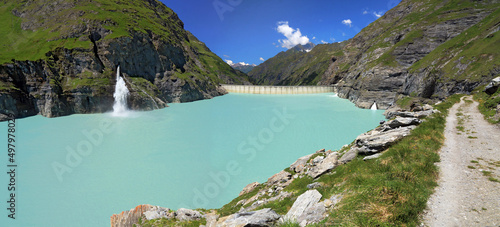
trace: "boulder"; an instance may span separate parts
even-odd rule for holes
[[[323,156],[319,156],[315,157],[312,161],[312,164],[315,165],[320,162],[326,157]]]
[[[396,128],[401,127],[412,125],[417,125],[421,123],[421,120],[417,119],[419,118],[409,117],[399,117],[399,116],[395,118],[395,119],[388,122],[387,123],[388,126],[392,128]]]
[[[144,212],[144,215],[147,220],[157,219],[164,218],[170,219],[174,217],[174,213],[168,208],[158,207],[159,206],[155,206],[153,207],[147,211]]]
[[[176,217],[179,221],[189,221],[200,220],[203,216],[200,212],[193,210],[183,208],[179,208],[175,213]]]
[[[297,159],[293,164],[290,165],[290,169],[298,173],[302,172],[304,168],[307,163],[307,161],[314,155],[312,154],[301,157],[302,158]]]
[[[205,214],[204,216],[206,220],[206,227],[216,227],[217,223],[217,218],[218,220],[219,216],[214,210],[213,212]]]
[[[276,174],[269,178],[267,182],[269,186],[270,185],[280,185],[284,186],[290,184],[288,183],[292,183],[288,181],[290,180],[292,175],[290,173],[283,170],[282,171]]]
[[[348,151],[340,158],[339,162],[344,164],[349,162],[356,158],[357,157],[359,148],[355,147],[353,147]]]
[[[363,160],[363,161],[379,158],[382,154],[383,153],[378,153],[376,154],[364,157]]]
[[[248,193],[252,191],[261,184],[257,183],[259,182],[254,182],[252,183],[251,183],[244,187],[244,188],[239,194],[240,197],[242,195]]]
[[[332,153],[325,158],[315,166],[309,170],[307,174],[312,178],[316,178],[329,171],[333,169],[337,166],[338,166],[338,157],[337,153]]]
[[[217,226],[225,227],[240,226],[271,226],[281,217],[276,212],[269,208],[265,208],[257,211],[246,212],[242,212],[234,214],[224,218],[221,218],[217,224]]]
[[[395,112],[391,115],[395,116],[406,117],[416,118],[420,118],[421,119],[429,116],[435,112],[434,110],[425,110],[427,111],[411,112],[406,111],[400,112]]]
[[[498,89],[500,85],[500,77],[495,77],[497,78],[492,79],[492,81],[485,87],[484,92],[490,95],[495,94]]]
[[[359,148],[358,153],[365,154],[370,154],[377,153],[384,150],[397,141],[404,137],[409,135],[410,133],[416,126],[410,126],[406,127],[402,127],[388,131],[382,132],[375,130],[363,134],[357,137],[355,143]]]
[[[431,106],[432,105],[427,104],[423,105],[422,109],[425,111],[431,110],[435,109]]]
[[[309,224],[316,223],[324,219],[326,214],[326,210],[322,201],[320,204],[319,200],[323,197],[317,190],[313,189],[307,191],[298,197],[288,212],[282,219],[283,222],[290,221],[296,222],[300,224],[300,226],[305,226]]]

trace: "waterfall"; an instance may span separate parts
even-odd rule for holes
[[[374,102],[371,107],[371,110],[377,110],[377,107],[376,102]]]
[[[118,65],[117,70],[117,74],[116,78],[117,82],[116,81],[115,91],[113,95],[114,99],[115,99],[113,107],[113,115],[118,116],[124,115],[127,111],[127,98],[129,94],[129,91],[127,87],[125,82],[121,76],[120,78],[120,68]]]

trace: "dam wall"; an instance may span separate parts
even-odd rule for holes
[[[238,93],[259,94],[304,94],[321,93],[325,93],[334,92],[334,87],[330,86],[268,86],[246,85],[230,85],[222,84],[221,86],[228,92]]]

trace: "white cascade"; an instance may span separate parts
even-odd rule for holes
[[[373,110],[377,110],[377,106],[376,102],[374,102],[371,107],[370,109]]]
[[[127,98],[129,94],[129,91],[124,80],[120,75],[120,68],[118,65],[117,71],[115,91],[113,95],[114,99],[113,112],[114,115],[123,115],[128,111],[127,104]]]

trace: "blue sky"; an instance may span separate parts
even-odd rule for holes
[[[251,64],[258,64],[299,43],[311,42],[318,44],[325,42],[329,43],[342,41],[351,38],[361,30],[400,2],[400,0],[362,0],[356,1],[336,0],[205,0],[160,0],[167,6],[176,12],[185,25],[185,29],[191,32],[215,53],[224,60],[230,60],[234,62],[243,62]]]

